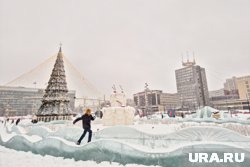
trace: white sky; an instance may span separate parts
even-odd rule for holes
[[[176,92],[175,70],[181,67],[181,54],[189,51],[190,55],[194,50],[197,63],[206,69],[209,90],[222,88],[225,79],[233,76],[250,75],[250,0],[244,0],[117,0],[42,0],[0,0],[0,85],[4,84],[35,67],[52,55],[58,52],[59,43],[63,42],[63,53],[80,72],[102,92],[109,94],[113,84],[121,84],[129,95],[144,89],[144,83],[148,81],[150,89],[161,89],[165,92]]]

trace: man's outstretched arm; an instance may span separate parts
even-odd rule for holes
[[[97,117],[96,116],[92,116],[91,114],[91,120],[93,120]]]
[[[80,117],[76,119],[73,121],[73,125],[74,124],[83,118]]]

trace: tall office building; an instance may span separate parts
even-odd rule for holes
[[[242,99],[247,99],[249,102],[250,96],[250,76],[244,76],[240,77],[237,77],[236,84],[237,82],[237,87],[239,95],[239,98]]]
[[[178,95],[180,104],[182,108],[189,109],[195,109],[195,108],[204,106],[209,105],[209,96],[207,82],[206,76],[205,69],[197,65],[196,66],[195,60],[191,61],[187,60],[187,62],[182,62],[183,68],[179,69],[178,68],[175,72],[176,77],[177,91]]]

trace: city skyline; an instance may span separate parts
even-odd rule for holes
[[[125,92],[130,95],[144,89],[144,83],[148,81],[150,89],[157,89],[172,93],[177,93],[174,70],[182,67],[181,63],[182,57],[188,50],[191,60],[194,52],[197,64],[206,69],[209,90],[215,90],[223,87],[225,80],[234,76],[240,76],[249,75],[250,70],[248,65],[250,52],[249,48],[250,40],[250,15],[249,11],[250,3],[244,0],[236,1],[202,1],[192,0],[193,3],[173,0],[152,2],[148,1],[110,1],[106,2],[98,1],[74,1],[75,3],[64,1],[41,1],[35,2],[27,0],[21,2],[15,1],[0,0],[0,61],[0,85],[3,85],[29,71],[51,56],[57,53],[59,43],[62,42],[64,54],[72,63],[94,86],[107,95],[112,92],[112,84],[122,85]],[[10,8],[16,12],[8,12]]]

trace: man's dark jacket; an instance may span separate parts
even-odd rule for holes
[[[90,125],[91,120],[94,120],[96,118],[91,115],[85,114],[75,120],[73,122],[74,125],[77,121],[82,120],[82,125],[83,129],[85,129],[89,128],[90,130],[91,126],[91,123]]]

